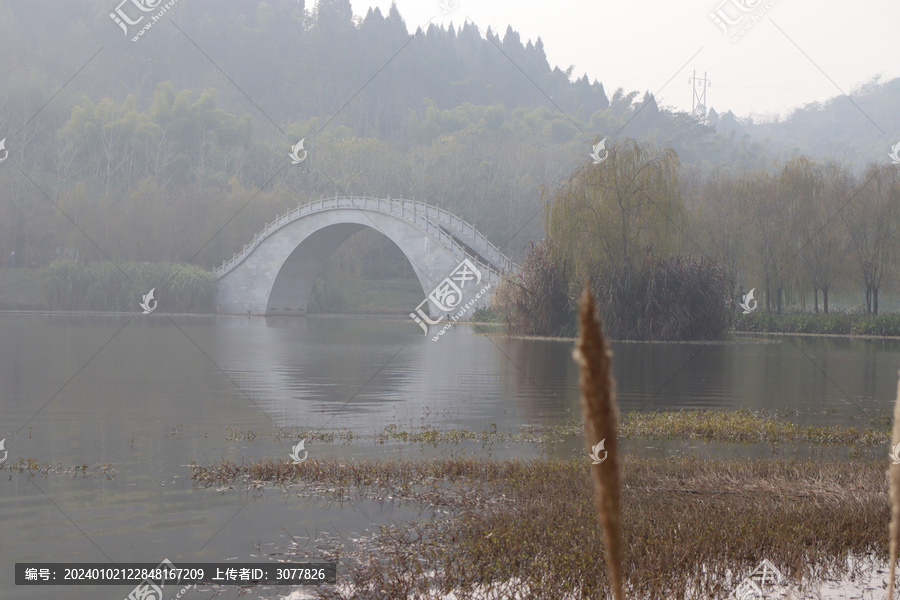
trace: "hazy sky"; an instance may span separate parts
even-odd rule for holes
[[[660,104],[690,111],[692,98],[690,74],[707,72],[712,85],[707,89],[707,105],[721,112],[730,109],[740,116],[785,113],[794,107],[846,93],[880,73],[883,81],[900,76],[900,0],[878,0],[855,3],[832,0],[805,1],[799,0],[643,0],[638,2],[591,0],[558,0],[536,3],[507,0],[444,0],[456,8],[444,14],[438,0],[395,0],[410,32],[430,21],[443,25],[471,20],[484,31],[489,25],[502,36],[509,24],[521,34],[523,42],[541,37],[551,66],[576,66],[573,75],[585,74],[602,82],[609,96],[617,88],[654,92]],[[351,0],[354,14],[364,16],[370,7],[378,6],[386,16],[392,0]],[[721,19],[732,22],[727,36],[710,15],[718,10]],[[730,40],[749,24],[737,41]]]

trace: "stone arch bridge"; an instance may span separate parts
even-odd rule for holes
[[[423,317],[425,311],[433,318],[455,313],[468,303],[473,308],[487,305],[503,275],[518,272],[518,267],[470,224],[443,209],[417,201],[356,196],[322,199],[297,207],[270,223],[236,254],[213,272],[217,279],[216,300],[218,312],[227,314],[304,315],[314,283],[329,257],[352,235],[366,228],[376,229],[397,245],[409,261],[423,289],[423,305],[409,308]]]

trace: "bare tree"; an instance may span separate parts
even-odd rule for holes
[[[878,292],[884,282],[886,266],[892,263],[897,254],[898,220],[900,213],[900,175],[896,168],[870,165],[863,176],[863,182],[852,202],[841,211],[841,218],[846,226],[856,267],[856,277],[864,289],[867,314],[878,314]]]

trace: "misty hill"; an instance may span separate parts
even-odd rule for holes
[[[348,0],[324,0],[308,7],[303,0],[197,0],[175,4],[170,19],[133,44],[109,18],[110,2],[93,0],[75,6],[62,0],[23,3],[0,1],[3,50],[15,67],[7,79],[31,89],[36,98],[60,85],[102,46],[103,51],[64,92],[60,104],[76,102],[75,88],[96,102],[107,97],[120,102],[132,94],[140,106],[149,106],[159,83],[172,81],[176,89],[190,89],[197,95],[215,88],[220,106],[234,113],[246,113],[265,126],[268,121],[282,129],[293,123],[308,123],[311,130],[326,127],[343,134],[387,140],[421,142],[475,125],[522,141],[593,142],[600,136],[625,136],[673,145],[683,162],[707,166],[756,167],[800,153],[858,163],[884,160],[886,143],[899,128],[900,80],[881,85],[875,82],[857,91],[852,102],[845,97],[799,109],[781,123],[760,123],[711,110],[708,122],[658,105],[652,94],[618,89],[610,98],[600,82],[548,64],[541,39],[525,40],[510,26],[502,35],[471,23],[443,28],[432,25],[412,31],[394,5],[385,16],[378,8],[354,17]],[[522,123],[515,110],[542,110],[539,122]],[[23,92],[15,85],[6,92],[5,104]]]
[[[883,83],[877,76],[848,95],[835,96],[823,103],[811,103],[796,109],[784,120],[757,123],[747,120],[742,130],[769,147],[766,151],[781,158],[801,154],[821,158],[827,158],[840,163],[859,166],[867,162],[882,164],[888,161],[889,148],[900,141],[900,77]],[[720,129],[720,124],[713,115],[709,122]]]
[[[616,89],[609,95],[600,82],[548,63],[541,40],[525,40],[511,27],[502,36],[471,24],[411,30],[396,8],[353,16],[348,0],[324,0],[312,8],[297,0],[194,0],[180,2],[136,43],[108,16],[115,7],[106,0],[19,2],[0,0],[0,50],[6,58],[0,93],[0,136],[10,154],[0,173],[0,253],[16,252],[25,265],[42,264],[62,254],[126,260],[194,260],[199,240],[211,240],[195,260],[207,268],[219,264],[276,215],[312,198],[361,193],[426,200],[465,218],[517,260],[523,257],[529,242],[543,238],[542,210],[546,197],[587,161],[591,145],[603,138],[631,137],[675,149],[681,164],[701,170],[740,171],[767,168],[797,152],[834,157],[859,167],[867,160],[886,162],[887,138],[845,98],[800,109],[782,123],[757,123],[712,109],[706,120],[659,104],[651,93]],[[853,101],[886,132],[897,123],[897,80],[860,89]],[[358,273],[364,263],[405,272],[402,261],[377,239],[347,245],[347,269]],[[296,168],[285,169],[287,152],[302,138],[311,158]],[[76,230],[47,199],[51,199],[84,230]]]

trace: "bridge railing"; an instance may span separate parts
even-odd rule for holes
[[[509,272],[515,267],[511,260],[502,253],[499,248],[489,241],[484,234],[476,230],[473,225],[444,209],[415,200],[416,211],[420,210],[425,213],[426,218],[434,218],[447,224],[449,229],[500,269]]]
[[[355,207],[393,214],[411,222],[418,223],[421,214],[423,220],[436,219],[445,223],[451,231],[486,259],[495,269],[508,272],[517,266],[471,224],[446,210],[420,201],[402,199],[378,198],[364,197],[337,197],[319,202],[321,207],[325,209],[334,207],[343,208]]]
[[[439,241],[443,247],[451,251],[458,260],[467,258],[474,263],[479,270],[487,273],[487,279],[493,283],[499,283],[503,270],[490,262],[485,263],[482,257],[477,257],[470,254],[446,231],[427,217],[424,210],[425,204],[412,201],[375,198],[342,197],[333,199],[339,208],[361,208],[394,215],[410,223]],[[327,200],[325,206],[328,206]]]
[[[490,282],[498,283],[502,272],[512,273],[519,268],[472,225],[445,210],[420,201],[385,198],[335,196],[327,199],[320,198],[294,208],[271,222],[237,253],[213,272],[219,278],[240,263],[267,237],[285,225],[303,216],[322,211],[346,208],[369,210],[398,216],[436,239],[458,259],[468,258],[482,270],[487,271]],[[471,255],[443,228],[434,223],[432,219],[449,224],[448,229],[487,261]]]

